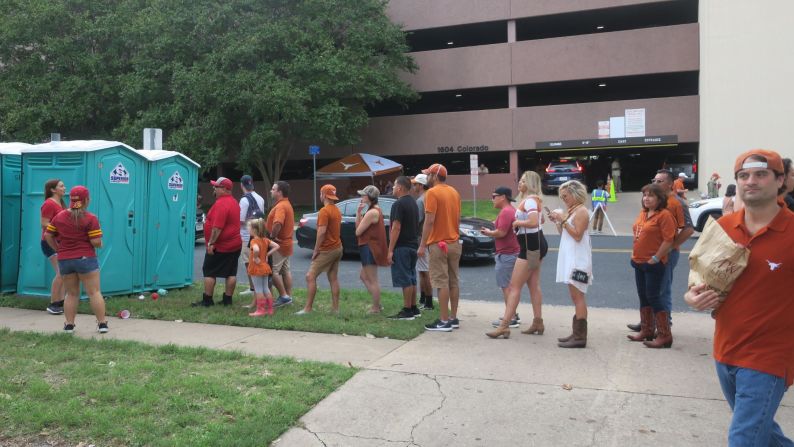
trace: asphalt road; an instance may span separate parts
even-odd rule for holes
[[[633,270],[629,264],[632,243],[631,237],[593,236],[594,282],[587,294],[588,305],[596,307],[623,308],[636,308],[638,303]],[[495,282],[492,262],[466,263],[461,265],[461,298],[489,301],[502,301],[502,295]],[[541,283],[544,303],[560,305],[571,305],[566,286],[555,283],[557,254],[560,236],[548,236],[550,250],[543,262]],[[681,248],[684,252],[674,273],[673,296],[673,311],[684,311],[689,310],[682,297],[685,290],[689,270],[686,254],[694,244],[695,239],[691,239]],[[359,278],[360,263],[357,257],[345,257],[340,268],[340,280],[343,288],[365,289]],[[296,243],[295,253],[291,259],[291,266],[296,287],[305,287],[304,277],[310,262],[311,250],[298,248]],[[198,282],[202,278],[201,269],[205,250],[203,240],[196,244],[194,255],[194,276]],[[383,290],[398,290],[391,287],[391,276],[388,268],[379,268],[379,278]],[[525,287],[522,292],[522,304],[518,311],[530,312],[528,291]],[[328,282],[322,275],[318,283],[321,288],[328,288]],[[238,276],[239,282],[247,282],[241,265]]]

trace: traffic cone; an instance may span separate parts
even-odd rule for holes
[[[618,202],[615,189],[614,180],[610,178],[610,182],[609,189],[610,187],[609,194],[609,198],[606,200],[609,202]]]

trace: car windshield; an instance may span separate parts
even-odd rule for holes
[[[343,216],[348,217],[354,217],[358,208],[359,199],[349,199],[336,204]],[[385,219],[389,219],[391,208],[394,202],[394,199],[388,198],[380,198],[379,203]]]

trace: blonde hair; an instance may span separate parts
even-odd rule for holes
[[[534,171],[525,171],[521,176],[519,181],[523,181],[526,186],[527,191],[525,193],[519,190],[516,199],[517,203],[522,204],[529,196],[536,196],[540,197],[542,184],[541,179],[538,173]]]
[[[254,219],[250,219],[247,223],[250,229],[249,231],[254,234],[255,237],[268,237],[267,231],[266,229],[265,220],[261,218]]]
[[[576,180],[571,180],[562,184],[559,188],[558,195],[562,194],[563,190],[565,190],[574,198],[576,202],[580,204],[584,204],[588,200],[588,195],[586,187],[580,182]]]

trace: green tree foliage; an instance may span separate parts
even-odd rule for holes
[[[385,16],[386,0],[52,0],[46,1],[6,0],[0,3],[0,140],[42,142],[51,131],[59,131],[67,138],[115,138],[137,147],[144,127],[163,127],[166,147],[187,154],[208,168],[224,160],[236,160],[240,168],[257,168],[268,183],[276,180],[292,148],[312,142],[329,145],[356,144],[359,130],[367,124],[366,106],[386,100],[406,103],[417,96],[400,77],[401,72],[415,71],[402,30]]]

